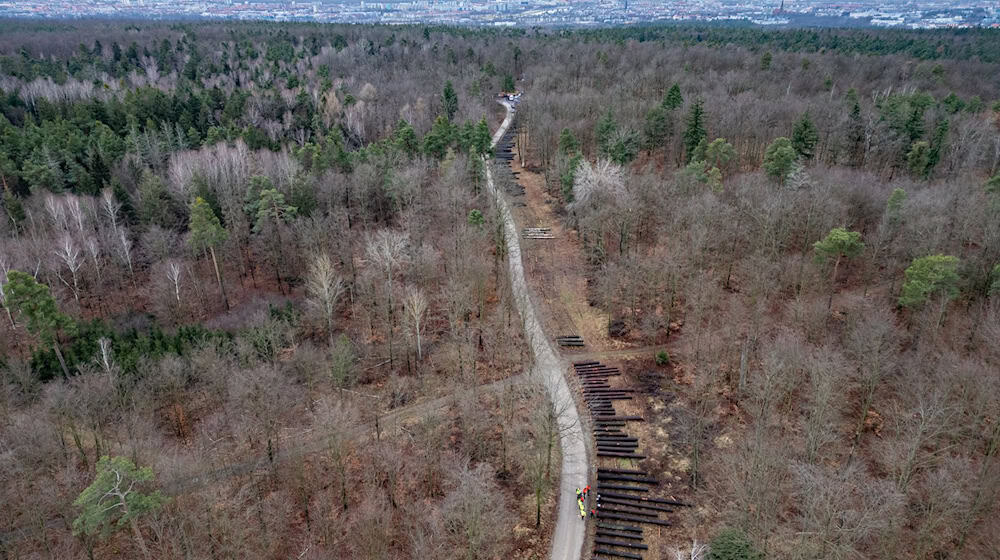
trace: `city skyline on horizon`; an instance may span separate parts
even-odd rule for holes
[[[791,0],[699,0],[668,2],[648,0],[224,0],[45,0],[0,0],[0,17],[40,18],[135,17],[159,19],[193,18],[351,23],[419,24],[424,23],[466,26],[558,26],[577,27],[679,22],[732,22],[771,26],[886,27],[911,28],[1000,27],[1000,5],[986,0],[955,2],[933,0],[882,2],[871,0],[837,1]]]

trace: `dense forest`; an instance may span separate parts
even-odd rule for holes
[[[539,558],[547,555],[559,462],[554,413],[529,375],[530,356],[507,276],[502,229],[484,185],[491,136],[504,112],[495,94],[522,89],[517,142],[524,173],[538,175],[552,208],[580,240],[579,258],[589,273],[586,300],[612,323],[624,322],[631,345],[668,341],[671,442],[686,483],[702,505],[687,514],[685,542],[739,534],[746,558],[998,558],[1000,413],[1000,36],[996,32],[794,31],[675,26],[576,31],[508,30],[296,24],[0,21],[0,295],[0,552],[0,558],[202,557],[305,558]],[[135,483],[123,492],[115,472]]]

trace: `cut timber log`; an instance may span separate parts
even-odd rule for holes
[[[645,483],[654,485],[658,484],[658,480],[652,478],[618,474],[612,473],[604,473],[598,472],[598,481],[622,481],[638,483]]]
[[[647,456],[643,455],[624,453],[615,452],[602,450],[599,449],[597,453],[597,457],[604,457],[626,459],[638,460],[642,460],[647,458]]]
[[[639,543],[631,543],[623,541],[618,541],[602,538],[595,538],[595,543],[604,546],[610,546],[640,550],[647,550],[649,546]]]
[[[637,455],[638,451],[637,447],[633,449],[623,448],[611,448],[597,447],[596,452],[598,457],[638,460],[645,456]]]
[[[647,492],[650,490],[648,488],[642,487],[619,485],[611,484],[603,484],[605,485],[598,484],[597,489],[597,493],[604,495],[606,490],[630,491],[639,492]]]
[[[597,515],[602,518],[623,521],[628,521],[638,523],[650,524],[662,526],[671,526],[670,522],[662,520],[650,518],[640,517],[629,515],[618,514],[609,512],[601,512]]]
[[[595,548],[593,553],[596,555],[601,555],[605,556],[614,557],[626,558],[632,560],[642,560],[642,556],[635,554],[624,552],[617,552],[605,549],[599,549]]]
[[[690,507],[692,506],[686,503],[668,499],[649,497],[641,497],[624,494],[620,494],[612,492],[605,492],[600,489],[609,487],[608,485],[598,486],[598,492],[602,497],[633,500],[661,504]],[[628,489],[646,491],[644,489],[629,487],[622,487]],[[623,489],[621,488],[609,488],[612,489]]]
[[[602,503],[599,509],[599,515],[603,515],[605,512],[610,513],[636,516],[654,518],[658,518],[660,513],[645,511],[635,511],[614,506],[608,506]]]
[[[642,528],[637,526],[633,526],[598,522],[596,525],[599,529],[602,529],[616,531],[625,531],[635,533],[642,533]]]
[[[626,500],[602,496],[602,504],[604,503],[640,509],[654,511],[671,513],[675,510],[661,505],[657,505],[645,503],[636,503],[630,500]]]
[[[612,531],[608,530],[599,529],[595,532],[597,537],[609,537],[640,541],[644,538],[639,534],[633,533]]]

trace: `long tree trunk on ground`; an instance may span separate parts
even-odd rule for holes
[[[229,304],[221,274],[214,249],[214,247],[210,247],[210,252],[217,280],[224,303],[227,311],[231,308]]]

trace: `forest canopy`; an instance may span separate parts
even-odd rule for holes
[[[531,358],[506,262],[508,240],[486,176],[511,200],[518,226],[550,228],[523,246],[524,264],[546,328],[588,329],[588,349],[607,351],[645,396],[637,400],[653,442],[641,467],[663,475],[663,491],[700,504],[679,514],[654,551],[664,557],[707,541],[711,558],[929,558],[994,556],[1000,487],[1000,124],[1000,35],[990,30],[907,31],[663,25],[608,29],[510,29],[197,21],[173,22],[84,20],[59,22],[0,21],[0,481],[0,556],[460,558],[537,557],[547,554],[559,483],[557,412],[531,377]],[[515,152],[492,159],[491,138],[506,114],[496,95],[517,90]],[[136,482],[133,494],[116,488],[125,479]]]

